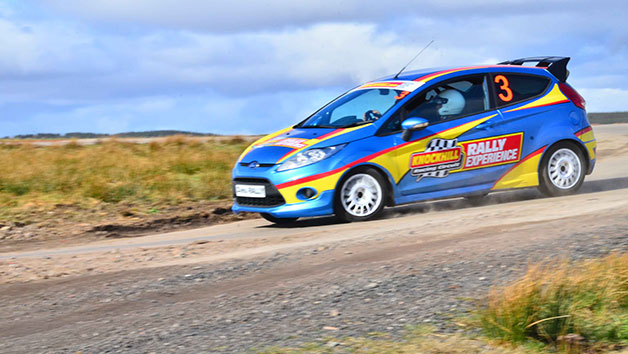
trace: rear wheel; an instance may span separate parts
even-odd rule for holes
[[[261,216],[265,219],[273,223],[278,224],[287,224],[295,222],[298,218],[294,217],[295,218],[283,218],[275,217],[270,214],[266,213],[261,213]]]
[[[562,142],[553,146],[546,152],[541,164],[539,172],[539,190],[546,195],[551,196],[558,196],[572,194],[578,190],[584,181],[585,171],[585,162],[583,154],[575,144],[570,142]]]
[[[335,210],[336,216],[340,219],[346,221],[365,221],[377,217],[383,210],[386,198],[386,183],[383,177],[375,170],[370,167],[350,175],[343,180],[336,191]]]

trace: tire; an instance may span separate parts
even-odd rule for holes
[[[339,184],[335,194],[335,213],[338,219],[349,222],[356,221],[365,221],[375,218],[380,215],[386,203],[387,197],[386,181],[374,168],[367,168],[356,172],[344,178]]]
[[[586,172],[586,167],[584,155],[574,142],[560,142],[550,147],[544,156],[539,169],[539,190],[544,194],[548,196],[561,196],[575,193],[582,186]]]
[[[281,225],[287,224],[295,222],[298,218],[297,217],[289,218],[281,218],[275,217],[270,214],[266,213],[260,213],[261,216],[268,221],[269,221],[276,224]]]

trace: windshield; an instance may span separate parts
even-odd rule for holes
[[[407,91],[396,90],[383,88],[376,89],[362,89],[352,91],[342,96],[321,109],[299,125],[298,127],[305,128],[309,127],[314,128],[343,128],[370,123],[378,119],[383,115],[399,101],[407,95]]]

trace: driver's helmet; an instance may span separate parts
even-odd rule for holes
[[[465,100],[462,94],[458,91],[454,89],[447,89],[436,96],[434,100],[436,104],[441,105],[438,109],[438,114],[441,116],[450,116],[460,114],[464,108],[465,104]]]

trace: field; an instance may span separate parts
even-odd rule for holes
[[[214,138],[210,137],[196,138],[175,136],[143,143],[119,139],[93,141],[86,145],[84,141],[72,141],[61,144],[48,144],[44,142],[5,141],[0,146],[0,164],[11,167],[0,169],[0,223],[4,227],[35,225],[29,234],[36,234],[41,228],[67,227],[69,223],[81,223],[120,222],[159,217],[165,215],[192,213],[196,209],[211,209],[215,205],[227,210],[230,206],[231,194],[230,174],[234,163],[241,152],[254,138],[246,137]]]

